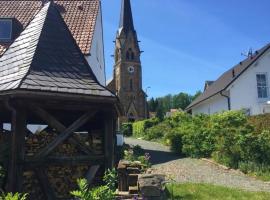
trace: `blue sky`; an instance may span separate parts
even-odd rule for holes
[[[240,54],[247,51],[251,47],[255,50],[260,48],[270,42],[270,0],[260,0],[256,1],[250,0],[168,0],[131,0],[134,22],[138,37],[141,41],[140,46],[144,52],[141,58],[143,70],[143,85],[144,89],[149,86],[148,93],[149,97],[156,97],[163,96],[170,93],[175,94],[182,92],[186,92],[193,94],[198,90],[203,90],[205,80],[215,80],[225,71],[245,58]],[[121,0],[103,0],[102,2],[105,49],[106,69],[107,79],[112,78],[112,73],[114,61],[111,57],[114,51],[114,45],[111,41],[115,40],[116,31],[118,27],[120,14]]]

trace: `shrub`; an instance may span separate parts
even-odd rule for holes
[[[213,125],[213,132],[216,137],[216,144],[215,151],[213,154],[213,158],[217,161],[230,167],[237,168],[238,166],[238,162],[244,159],[244,157],[248,157],[248,154],[246,150],[247,140],[248,142],[249,137],[253,130],[253,127],[248,124],[247,118],[243,112],[239,111],[227,111],[227,112],[216,114],[211,117]]]
[[[215,136],[212,131],[212,127],[210,119],[210,116],[206,115],[198,115],[193,117],[191,122],[187,125],[183,126],[181,129],[183,135],[182,140],[183,138],[183,145],[182,152],[189,156],[198,158],[203,157],[209,157],[214,150],[215,148]]]
[[[106,185],[110,190],[115,191],[116,189],[116,187],[118,179],[117,172],[115,168],[111,169],[113,170],[107,169],[105,172],[105,176],[104,174],[103,180],[106,184]]]
[[[146,130],[146,132],[144,136],[144,139],[149,140],[159,140],[163,138],[167,132],[171,130],[171,128],[167,123],[163,122],[164,123],[161,123]]]
[[[252,116],[248,117],[248,122],[255,127],[255,133],[259,134],[263,132],[265,130],[270,130],[270,114],[264,114],[260,115]]]
[[[169,145],[172,151],[176,153],[177,154],[182,154],[183,141],[182,139],[183,135],[181,129],[179,128],[175,128],[171,130],[165,135],[165,139],[166,145]]]
[[[149,119],[141,121],[135,122],[133,124],[133,136],[138,137],[143,137],[146,130],[147,129],[148,129],[158,124],[159,122],[160,121],[156,118],[152,118],[154,119]]]
[[[93,188],[89,188],[89,186],[86,179],[80,179],[77,181],[79,189],[75,191],[72,191],[71,194],[72,195],[75,197],[80,199],[81,200],[114,200],[115,198],[115,196],[114,191],[113,191],[107,186],[102,186]]]
[[[12,194],[14,193],[10,193],[4,194],[4,193],[0,196],[0,200],[26,200],[27,198],[27,194],[22,194],[18,193]]]
[[[133,133],[132,128],[132,123],[123,123],[121,126],[121,131],[123,135],[128,137],[131,136],[132,136],[132,131]]]

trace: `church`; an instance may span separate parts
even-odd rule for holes
[[[107,88],[117,95],[123,108],[124,116],[120,118],[120,122],[131,122],[147,118],[148,114],[146,97],[147,97],[146,93],[142,90],[142,68],[141,61],[140,57],[142,52],[140,49],[136,31],[134,27],[131,5],[130,0],[122,0],[120,19],[119,27],[117,31],[115,43],[115,51],[114,56],[115,62],[113,72],[113,78],[108,81]]]

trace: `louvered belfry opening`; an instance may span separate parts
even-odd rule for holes
[[[0,160],[6,171],[6,178],[3,183],[6,191],[29,193],[29,199],[70,199],[70,191],[75,189],[77,178],[86,178],[91,185],[98,181],[105,169],[113,167],[114,163],[114,152],[116,121],[120,112],[118,100],[112,93],[99,84],[91,69],[54,4],[49,2],[44,5],[20,35],[5,52],[0,59],[0,149],[1,153]]]

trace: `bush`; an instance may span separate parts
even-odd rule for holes
[[[193,117],[191,122],[187,125],[186,125],[181,128],[183,136],[183,146],[182,150],[186,155],[197,158],[204,157],[209,157],[214,150],[215,148],[215,136],[212,131],[212,125],[210,120],[210,116],[206,115],[198,115]]]
[[[115,198],[115,196],[114,191],[113,191],[107,186],[103,186],[92,188],[90,188],[88,184],[86,179],[80,179],[77,181],[79,189],[75,191],[72,191],[71,194],[72,195],[77,198],[78,198],[81,200],[114,200]]]
[[[253,127],[248,124],[247,118],[243,112],[237,111],[227,111],[227,112],[216,114],[211,116],[213,125],[213,133],[216,137],[216,144],[215,151],[213,154],[213,158],[217,161],[230,167],[237,168],[240,161],[246,159],[243,157],[248,157],[248,154],[246,150],[247,146],[246,147],[249,137],[253,130]]]
[[[149,119],[141,121],[135,122],[133,124],[133,136],[138,137],[143,137],[146,130],[147,129],[148,129],[158,124],[159,122],[160,121],[156,118],[152,118],[154,119]]]
[[[183,136],[182,132],[180,128],[176,128],[171,130],[165,135],[165,141],[166,145],[169,145],[171,150],[177,154],[180,154],[181,156],[182,152],[183,142],[182,138]]]
[[[105,176],[104,174],[103,180],[106,184],[106,185],[110,190],[115,191],[116,189],[116,187],[118,179],[117,172],[115,168],[111,169],[113,170],[107,169],[105,172]]]
[[[27,198],[27,194],[22,194],[18,193],[12,194],[14,193],[10,193],[4,194],[4,193],[0,196],[0,200],[26,200]]]
[[[248,117],[248,122],[255,127],[255,133],[259,134],[263,132],[265,130],[270,130],[270,114],[264,114],[260,115],[252,116]]]
[[[123,123],[121,126],[121,131],[123,135],[128,137],[132,136],[132,131],[133,133],[132,128],[132,123]]]
[[[167,123],[163,122],[164,123],[161,123],[146,130],[146,132],[144,136],[144,139],[149,140],[160,140],[164,137],[167,132],[171,130],[171,128]]]

